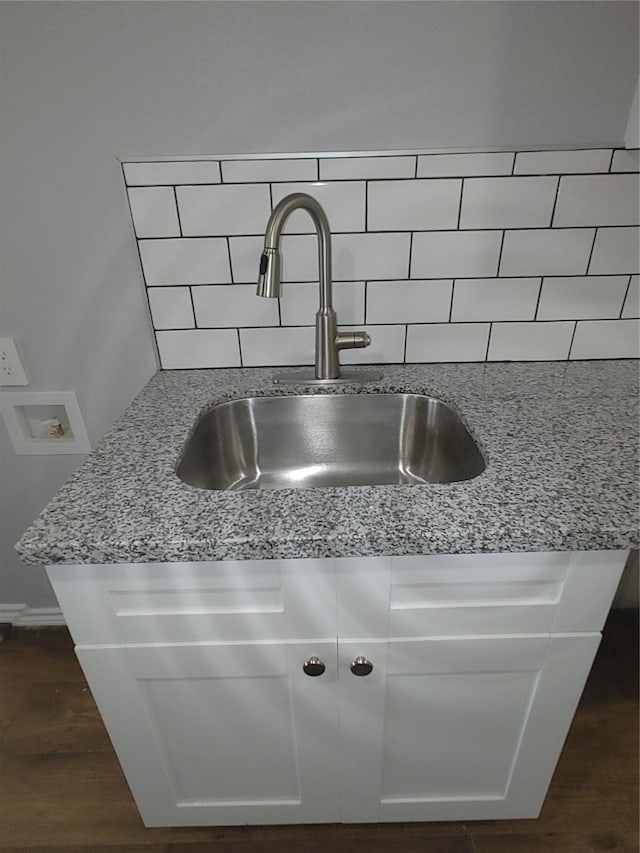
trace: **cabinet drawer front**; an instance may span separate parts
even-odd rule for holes
[[[389,604],[389,632],[391,636],[438,636],[588,631],[601,630],[625,562],[627,551],[599,552],[502,553],[498,554],[448,555],[392,558]]]
[[[275,560],[269,561],[53,566],[48,567],[49,576],[76,644],[100,644],[165,642],[238,641],[336,636],[336,606],[332,560]]]

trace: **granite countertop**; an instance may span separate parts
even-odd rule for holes
[[[271,368],[171,371],[158,372],[15,546],[27,563],[99,563],[507,551],[590,550],[638,547],[638,364],[634,361],[582,362],[451,364],[384,366],[384,378],[375,384],[338,386],[329,393],[419,392],[435,395],[457,408],[488,462],[485,472],[473,480],[450,484],[344,487],[233,492],[205,491],[182,483],[174,469],[198,414],[220,401],[241,397],[310,392],[310,388],[273,386]]]

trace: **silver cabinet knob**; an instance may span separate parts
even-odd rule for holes
[[[326,667],[324,662],[322,662],[317,656],[313,656],[304,662],[303,666],[303,670],[305,674],[312,677],[316,677],[322,675],[325,671]]]
[[[360,677],[369,675],[373,669],[373,664],[364,657],[359,655],[350,665],[350,669],[353,674]]]

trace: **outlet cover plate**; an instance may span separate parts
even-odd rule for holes
[[[29,384],[22,364],[17,351],[13,338],[0,338],[0,385],[5,386],[24,386]]]

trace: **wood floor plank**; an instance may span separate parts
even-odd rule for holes
[[[222,841],[215,844],[169,844],[166,849],[166,853],[329,853],[356,853],[360,851],[368,853],[474,853],[472,841],[468,836],[431,836],[425,833],[422,838],[405,838],[399,829],[395,838],[376,838],[369,835],[358,840],[344,837],[340,839],[340,834],[329,843],[321,831],[304,840],[281,838],[277,840],[265,840],[256,835],[251,839]]]
[[[500,835],[494,835],[474,838],[475,853],[606,853],[638,853],[637,837],[632,834],[616,832],[586,834],[582,833],[566,833],[552,834],[544,833]]]
[[[2,685],[2,700],[0,704],[0,754],[17,753],[24,755],[50,753],[111,751],[112,747],[89,688],[81,682],[56,681],[17,685]]]
[[[31,683],[52,682],[56,680],[81,682],[86,685],[80,666],[72,650],[65,648],[52,648],[18,644],[14,645],[12,632],[8,640],[0,644],[0,687],[18,683],[22,684]]]
[[[5,846],[0,841],[0,849],[1,853],[96,853],[96,849],[103,853],[166,853],[166,845],[162,844],[158,845],[154,843],[147,845],[128,845],[124,849],[122,845],[101,845],[97,848],[95,844],[90,845],[70,846],[69,845],[57,846],[48,845],[44,846]]]

